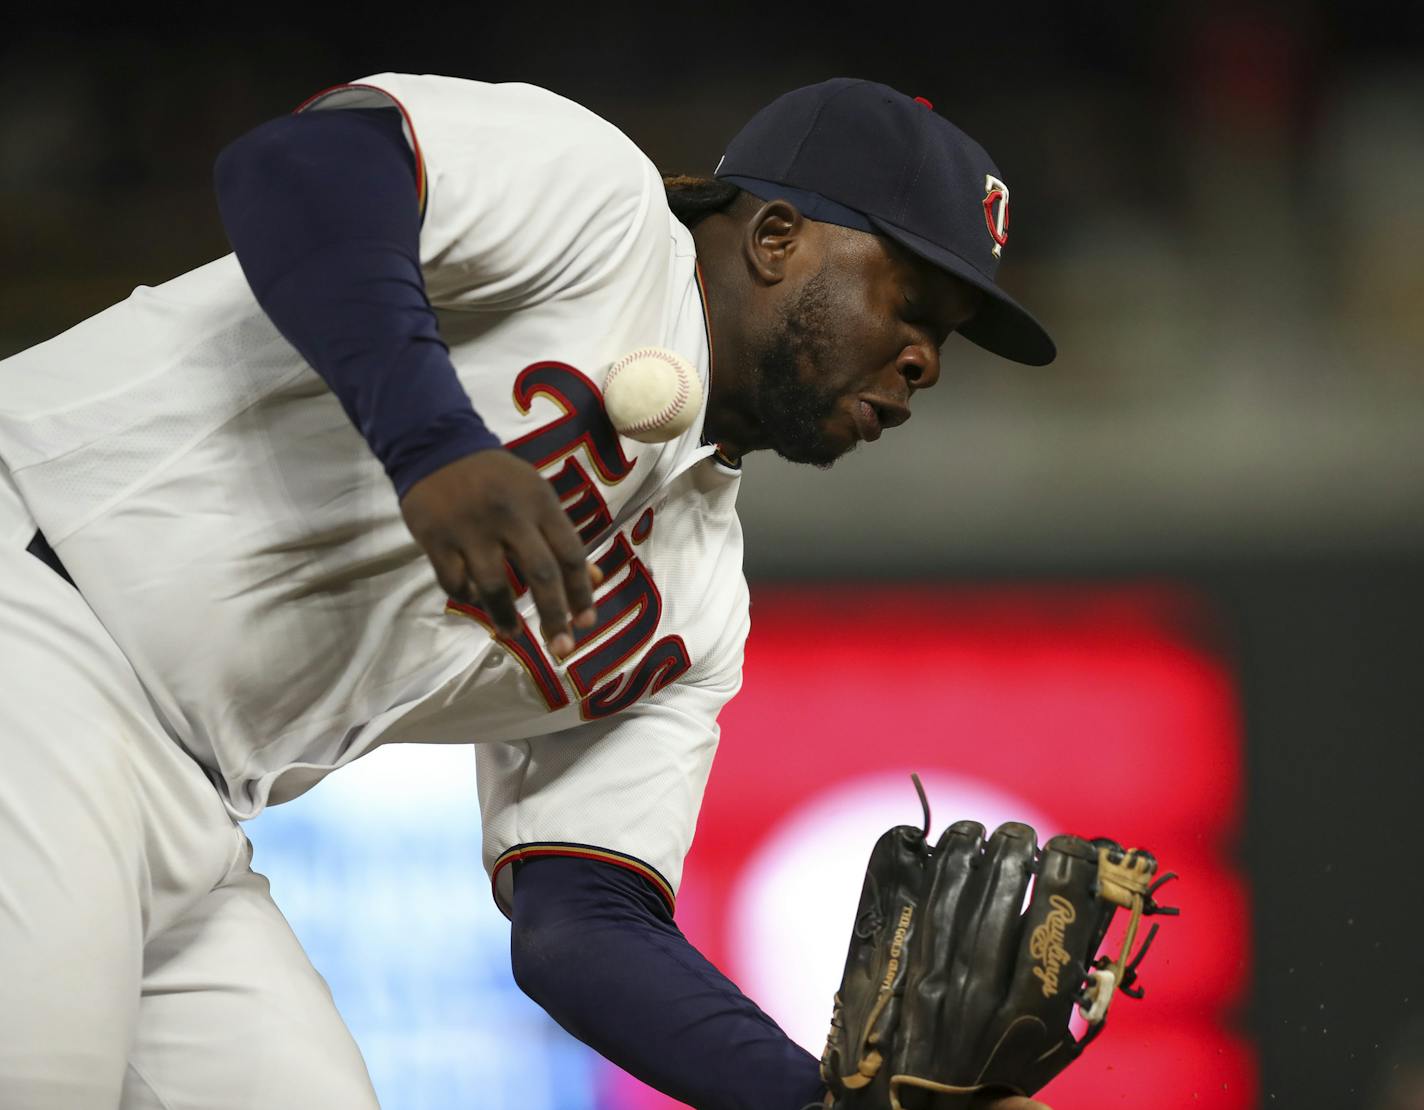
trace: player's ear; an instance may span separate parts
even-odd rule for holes
[[[791,202],[784,200],[773,200],[765,203],[752,214],[745,225],[743,246],[748,264],[755,276],[767,284],[777,284],[786,277],[788,262],[800,247],[807,232],[809,223]]]

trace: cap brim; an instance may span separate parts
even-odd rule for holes
[[[1056,346],[1042,325],[1026,310],[968,262],[942,247],[922,237],[872,215],[868,217],[877,230],[932,264],[960,278],[984,293],[984,300],[974,317],[957,332],[982,348],[1010,360],[1029,365],[1046,365],[1056,358]]]

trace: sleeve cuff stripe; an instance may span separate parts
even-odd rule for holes
[[[323,90],[310,97],[295,108],[293,114],[298,114],[321,106],[321,102],[329,98],[343,93],[360,92],[375,93],[401,112],[414,157],[419,211],[422,221],[425,217],[427,198],[427,177],[425,164],[417,133],[408,111],[398,98],[377,86],[366,84],[352,83],[334,86]]]
[[[516,861],[551,856],[563,856],[600,861],[624,868],[642,876],[654,886],[667,903],[670,912],[675,912],[675,894],[670,884],[655,868],[633,857],[598,847],[571,843],[550,842],[518,845],[509,849],[498,857],[491,871],[491,885],[497,883],[500,873],[505,866]]]

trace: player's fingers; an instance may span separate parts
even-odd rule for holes
[[[475,603],[478,599],[473,594],[467,577],[465,561],[457,550],[449,547],[433,551],[427,550],[427,558],[431,565],[441,589],[449,598],[468,603]]]
[[[546,522],[542,530],[544,537],[557,561],[563,581],[564,591],[575,627],[591,628],[597,620],[592,591],[595,587],[591,571],[597,570],[589,565],[582,543],[567,518],[560,512],[557,517]]]
[[[520,530],[507,540],[515,567],[528,586],[538,612],[543,636],[555,658],[562,658],[573,651],[574,641],[570,626],[570,607],[559,560],[543,533],[532,528]]]
[[[512,588],[502,557],[498,554],[493,555],[467,551],[464,558],[467,577],[478,597],[479,602],[500,634],[509,637],[517,635],[520,623]]]

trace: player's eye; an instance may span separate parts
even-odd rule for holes
[[[923,332],[931,338],[937,346],[942,346],[947,339],[947,334],[939,323],[928,313],[916,307],[907,306],[903,316],[904,320],[913,327]]]

